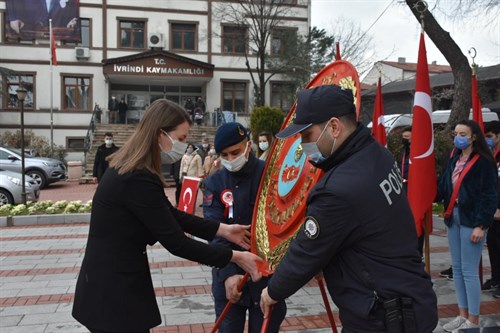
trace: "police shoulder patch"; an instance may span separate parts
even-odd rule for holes
[[[320,229],[319,224],[315,218],[311,216],[307,216],[305,219],[304,226],[304,232],[307,237],[311,239],[313,239],[317,238],[320,232]]]

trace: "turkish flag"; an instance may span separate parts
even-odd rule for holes
[[[56,49],[56,45],[55,38],[52,28],[50,33],[51,45],[51,60],[53,65],[57,65]]]
[[[411,143],[408,188],[408,198],[415,222],[418,236],[421,235],[424,224],[425,213],[432,211],[432,204],[437,191],[435,168],[434,141],[432,117],[432,111],[431,92],[429,80],[428,69],[424,36],[422,31],[420,39],[419,51],[416,78],[416,84],[413,111],[412,139]]]
[[[472,100],[473,120],[478,123],[478,124],[484,134],[484,127],[482,113],[482,107],[480,99],[478,92],[478,86],[477,79],[475,74],[473,74],[472,77]],[[474,67],[473,70],[474,72]]]
[[[378,142],[384,146],[387,146],[387,141],[385,128],[384,123],[384,110],[382,97],[381,84],[381,77],[378,80],[377,92],[376,93],[374,110],[372,124],[372,135]]]
[[[191,214],[195,214],[196,202],[197,196],[201,179],[202,178],[184,176],[183,180],[178,205],[178,210]]]

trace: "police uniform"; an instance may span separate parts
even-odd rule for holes
[[[438,321],[436,296],[430,278],[426,273],[417,249],[417,239],[415,225],[408,202],[402,191],[402,179],[397,164],[389,152],[372,138],[368,129],[360,124],[330,157],[315,165],[326,172],[308,195],[305,221],[268,284],[268,293],[271,298],[278,301],[288,298],[322,270],[331,298],[339,308],[339,315],[345,332],[386,332],[384,302],[395,299],[410,300],[412,312],[416,317],[416,332],[427,333],[434,329]]]
[[[278,300],[287,298],[322,270],[330,293],[334,302],[339,308],[340,318],[344,327],[355,332],[385,332],[383,317],[380,313],[382,301],[404,296],[412,298],[419,332],[431,332],[437,324],[437,300],[429,277],[425,272],[417,250],[417,240],[414,222],[406,197],[402,193],[402,180],[397,166],[387,150],[374,141],[367,129],[361,125],[340,150],[319,165],[327,171],[310,193],[307,202],[307,210],[303,229],[292,242],[288,252],[269,282],[268,291],[271,298]]]
[[[204,218],[208,220],[219,221],[230,224],[251,225],[253,211],[261,178],[265,163],[250,153],[248,161],[240,171],[230,172],[224,168],[206,178],[203,205]],[[249,333],[260,332],[263,320],[263,316],[259,305],[261,292],[267,285],[268,278],[263,278],[257,282],[248,281],[245,285],[239,302],[233,305],[220,326],[219,333],[232,333],[243,332],[246,319],[246,313],[249,312]],[[215,303],[216,319],[219,317],[227,303],[224,280],[234,275],[245,275],[244,271],[236,265],[230,263],[222,269],[213,268],[212,273],[212,291]],[[238,128],[234,128],[230,125],[218,130],[214,143],[218,153],[227,147],[242,141],[246,136],[246,129],[240,138]],[[270,322],[268,333],[278,332],[280,325],[286,314],[286,305],[283,300],[275,306]],[[240,251],[245,249],[216,236],[211,243],[225,246]],[[228,133],[223,133],[229,129]]]

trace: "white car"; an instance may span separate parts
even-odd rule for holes
[[[22,174],[17,172],[7,171],[0,168],[0,206],[7,204],[18,204],[22,203],[22,185]],[[26,201],[38,201],[40,193],[40,187],[36,181],[32,177],[25,175],[25,181]]]

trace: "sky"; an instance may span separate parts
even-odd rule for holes
[[[398,57],[405,57],[407,62],[417,62],[418,44],[420,29],[419,24],[404,1],[382,0],[312,0],[311,17],[311,25],[330,30],[336,18],[343,17],[353,21],[364,31],[370,27],[389,4],[389,8],[368,32],[372,36],[374,48],[372,56],[374,62],[380,60],[397,61]],[[445,31],[449,31],[452,37],[471,62],[468,51],[471,47],[475,48],[477,53],[475,61],[479,66],[487,66],[500,64],[500,26],[498,17],[489,19],[496,20],[495,30],[484,26],[483,19],[453,22],[436,10],[430,9]],[[447,61],[430,39],[426,36],[427,62],[437,61],[437,64],[448,65]],[[436,1],[429,0],[429,9]]]

